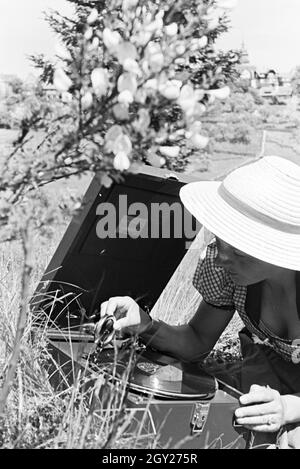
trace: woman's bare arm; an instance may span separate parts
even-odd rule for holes
[[[141,333],[140,335],[144,343],[148,344],[160,351],[170,354],[175,357],[185,361],[196,361],[205,356],[209,353],[232,318],[234,313],[230,311],[226,311],[208,304],[204,301],[202,301],[197,311],[192,319],[186,325],[172,326],[160,321],[153,321],[152,327],[145,332]]]

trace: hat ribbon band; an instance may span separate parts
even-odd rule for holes
[[[226,189],[222,182],[218,189],[219,196],[232,208],[239,212],[243,215],[254,220],[255,221],[268,226],[277,230],[294,234],[300,234],[300,225],[296,225],[281,221],[263,213],[252,207],[247,204],[236,197]]]

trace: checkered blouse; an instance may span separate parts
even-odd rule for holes
[[[260,320],[258,324],[250,318],[246,312],[246,303],[247,287],[236,285],[232,280],[229,274],[221,267],[215,265],[215,259],[217,255],[217,247],[215,241],[208,245],[205,258],[199,260],[193,279],[193,285],[199,292],[205,302],[222,309],[233,312],[237,311],[248,330],[252,335],[254,342],[270,346],[281,356],[287,361],[291,361],[295,363],[295,359],[299,361],[300,350],[299,349],[299,344],[294,345],[291,340],[282,339],[269,330]]]

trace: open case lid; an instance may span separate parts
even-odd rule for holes
[[[38,313],[42,311],[59,327],[73,327],[89,320],[98,310],[101,303],[113,296],[130,296],[136,300],[142,308],[150,311],[185,254],[188,244],[192,239],[186,239],[186,223],[191,224],[192,217],[183,207],[179,198],[179,191],[182,185],[193,180],[185,175],[152,168],[145,165],[138,174],[126,174],[121,182],[113,182],[110,188],[101,187],[100,176],[96,175],[92,181],[84,197],[80,210],[73,218],[39,284],[34,296],[34,310]],[[110,237],[99,237],[99,231],[109,227],[103,221],[108,214],[104,207],[109,208]],[[174,213],[171,206],[176,202],[182,214],[180,226],[174,224]],[[164,204],[163,216],[153,216],[152,210],[159,204]],[[131,237],[133,227],[144,234],[137,238]],[[193,229],[195,236],[200,227],[193,218]]]

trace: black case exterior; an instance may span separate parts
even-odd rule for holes
[[[186,252],[186,239],[184,235],[184,226],[182,225],[183,236],[178,237],[172,228],[168,239],[161,236],[153,238],[124,238],[119,225],[125,220],[119,212],[119,195],[126,197],[128,205],[141,201],[148,209],[149,215],[153,204],[166,204],[170,207],[175,203],[180,204],[184,213],[183,207],[179,199],[179,191],[182,185],[193,179],[183,175],[155,169],[145,166],[139,174],[127,174],[122,181],[115,183],[108,189],[100,185],[99,177],[95,176],[88,189],[79,212],[72,220],[37,289],[35,297],[35,304],[38,298],[39,303],[35,310],[42,309],[49,313],[58,326],[73,326],[80,323],[81,317],[77,315],[79,310],[85,311],[85,321],[94,313],[102,302],[113,296],[131,296],[145,309],[150,311]],[[97,235],[96,230],[99,219],[99,203],[112,203],[117,209],[117,226],[115,238],[100,239]],[[150,216],[146,220],[144,216],[139,217],[145,228],[151,233],[153,222]],[[164,228],[172,222],[163,216],[159,222]],[[55,296],[57,300],[54,306],[51,300]],[[199,228],[194,220],[194,228]],[[46,301],[41,300],[49,294]]]
[[[204,449],[244,449],[246,444],[242,434],[237,433],[232,425],[232,417],[236,408],[238,407],[237,402],[230,402],[230,398],[224,399],[223,391],[217,391],[216,395],[210,402],[202,401],[161,401],[153,399],[150,405],[144,404],[131,404],[129,400],[133,399],[130,393],[128,398],[129,402],[128,407],[135,410],[132,427],[128,429],[128,433],[140,428],[140,423],[143,418],[143,427],[142,434],[147,435],[157,435],[158,443],[157,448]],[[202,409],[204,425],[202,431],[197,433],[192,433],[192,421],[197,408]]]

